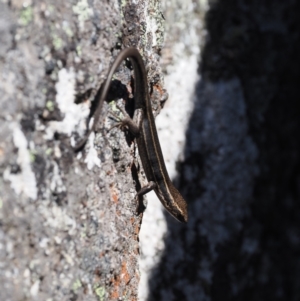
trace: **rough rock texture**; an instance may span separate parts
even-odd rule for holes
[[[195,88],[195,105],[186,135],[185,157],[179,168],[179,187],[189,203],[189,223],[185,226],[176,223],[166,215],[168,231],[165,240],[166,247],[150,281],[150,295],[147,300],[252,300],[300,300],[300,268],[299,264],[300,244],[299,222],[300,174],[299,164],[300,160],[300,107],[299,103],[300,87],[299,83],[300,73],[300,41],[299,2],[294,0],[284,1],[260,1],[226,0],[222,1],[211,1],[206,17],[207,40],[203,47],[199,69],[200,79]]]
[[[134,144],[129,137],[117,129],[107,132],[115,122],[109,118],[102,119],[97,128],[97,132],[91,136],[83,152],[74,154],[72,147],[84,134],[91,104],[102,82],[113,59],[122,47],[135,46],[141,50],[147,66],[155,110],[160,110],[160,103],[165,97],[161,84],[161,77],[158,59],[162,41],[162,19],[159,4],[154,1],[136,1],[128,2],[88,0],[61,1],[53,0],[37,1],[1,0],[0,5],[0,89],[2,98],[0,104],[0,240],[0,300],[136,300],[139,275],[137,263],[138,253],[138,237],[142,215],[135,216],[136,204],[133,197],[144,179]],[[121,98],[130,100],[132,87],[130,69],[124,67],[114,82],[115,88],[109,100]],[[103,115],[116,108],[112,103],[105,103]]]
[[[118,1],[80,0],[68,1],[48,0],[42,1],[0,0],[0,155],[0,300],[136,300],[139,275],[137,264],[138,252],[138,237],[142,217],[135,215],[134,194],[144,180],[137,153],[131,138],[118,130],[107,131],[115,123],[109,118],[103,118],[82,153],[74,154],[72,146],[84,133],[91,104],[113,59],[120,49],[129,46],[139,46],[147,66],[154,111],[158,112],[164,96],[158,59],[162,48],[163,18],[158,1]],[[300,106],[299,61],[300,38],[299,5],[297,0],[269,1],[224,0],[211,2],[206,17],[207,38],[200,55],[199,80],[195,88],[195,105],[188,124],[185,149],[178,165],[178,185],[189,204],[189,224],[181,225],[167,215],[166,247],[150,280],[149,300],[283,300],[299,301],[300,297],[299,256],[300,252],[299,213],[300,182],[299,159]],[[190,16],[179,13],[186,3],[176,2],[174,14],[169,10],[165,18],[173,23],[173,41],[180,41],[182,51],[190,51],[181,26],[186,23],[180,18]],[[122,98],[129,102],[132,88],[129,69],[123,67],[116,77],[110,99]],[[166,39],[164,69],[174,62],[174,53],[170,52],[172,39]],[[201,17],[203,13],[197,9],[206,1],[191,1],[192,13]],[[114,103],[105,103],[103,114],[115,109]]]

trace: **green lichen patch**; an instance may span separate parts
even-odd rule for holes
[[[53,101],[49,100],[46,102],[46,107],[49,111],[53,111],[54,109],[54,105]]]
[[[45,152],[46,155],[48,156],[52,154],[53,153],[53,149],[51,148],[47,148]]]
[[[29,151],[30,161],[31,163],[35,162],[36,156],[36,152],[34,151]]]
[[[22,10],[21,11],[19,19],[19,23],[24,26],[27,26],[33,19],[33,10],[32,6],[29,6],[27,7]]]
[[[80,45],[77,45],[76,48],[77,55],[80,57],[82,53],[82,49]]]
[[[106,293],[105,287],[99,286],[100,287],[96,286],[94,288],[95,293],[98,297],[100,301],[104,301],[105,299],[104,300]]]
[[[62,49],[63,41],[57,34],[52,34],[52,40],[53,38],[52,42],[55,49],[55,50],[59,50],[61,47]]]
[[[75,292],[80,288],[82,287],[82,284],[80,280],[78,279],[76,279],[72,286],[72,290]]]

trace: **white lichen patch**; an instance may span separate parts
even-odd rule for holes
[[[46,134],[45,139],[50,140],[52,139],[55,132],[65,134],[69,136],[76,130],[78,130],[80,135],[81,135],[85,132],[86,128],[84,120],[86,119],[89,113],[89,103],[85,102],[80,104],[75,104],[75,74],[72,69],[68,70],[64,68],[59,71],[58,76],[58,81],[55,86],[57,92],[56,96],[56,100],[59,109],[61,113],[66,117],[61,121],[51,121],[48,126],[46,130]]]
[[[63,183],[63,181],[60,175],[60,171],[58,166],[56,162],[53,162],[53,176],[51,181],[50,186],[51,191],[55,191],[57,193],[61,193],[65,191],[66,191],[66,189]]]
[[[146,22],[146,28],[144,28],[145,32],[142,38],[146,44],[147,44],[152,47],[162,47],[163,42],[164,38],[163,31],[164,33],[164,27],[165,21],[162,12],[161,2],[159,1],[151,1],[146,3],[148,5],[144,5],[144,17]]]
[[[37,296],[38,292],[39,292],[40,280],[36,280],[32,286],[31,285],[30,292],[31,296],[33,297]]]
[[[67,210],[56,205],[53,205],[53,206],[49,212],[49,210],[45,210],[41,208],[41,213],[44,217],[45,218],[45,222],[44,226],[68,232],[71,236],[75,233],[76,229],[76,222],[72,217],[67,214]]]
[[[148,13],[146,16],[147,32],[150,32],[152,37],[152,47],[158,46],[157,45],[157,40],[156,33],[158,29],[158,25],[155,18],[151,17]]]
[[[11,123],[11,127],[13,134],[13,142],[16,148],[18,148],[18,152],[17,163],[20,168],[20,172],[16,173],[11,173],[10,167],[6,168],[4,172],[4,179],[11,182],[11,186],[17,195],[25,194],[23,195],[34,200],[37,198],[37,185],[35,175],[31,168],[31,159],[30,153],[27,148],[28,143],[25,136],[21,130],[18,123]]]
[[[86,164],[87,162],[87,167],[90,171],[95,165],[99,167],[100,167],[101,163],[100,159],[98,157],[96,149],[93,147],[94,145],[95,134],[93,133],[91,133],[89,138],[88,141],[88,146],[89,144],[88,150],[89,148],[88,153],[84,161]]]

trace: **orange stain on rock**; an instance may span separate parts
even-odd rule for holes
[[[161,95],[165,92],[164,91],[161,86],[162,85],[155,85],[154,84],[153,89],[159,90],[158,91]]]
[[[118,203],[118,193],[113,183],[110,188],[111,188],[110,192],[112,200],[115,202],[113,203]]]
[[[120,273],[121,274],[116,276],[111,280],[112,284],[112,291],[110,295],[111,299],[118,299],[120,296],[119,292],[119,288],[129,283],[131,279],[130,275],[128,272],[126,262],[123,262],[122,265]]]
[[[117,288],[114,288],[116,289],[112,291],[111,296],[112,299],[118,299],[119,298],[119,294],[117,290]]]
[[[121,270],[121,278],[123,278],[125,282],[125,284],[128,284],[130,280],[131,279],[127,269],[126,263],[123,263]]]

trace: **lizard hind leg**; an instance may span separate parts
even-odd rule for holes
[[[122,121],[123,119],[119,117],[116,113],[112,112],[111,112],[108,114],[114,118],[111,119],[115,119],[117,122],[117,123],[108,129],[108,133],[109,132],[113,129],[117,127],[118,128],[122,130],[123,130],[124,126]]]
[[[117,107],[125,117],[121,118],[116,114],[114,113],[110,113],[116,120],[117,118],[118,123],[113,126],[109,129],[109,131],[116,127],[121,128],[119,129],[123,130],[126,128],[136,137],[138,137],[140,131],[138,125],[134,122],[123,108],[118,105],[117,106]]]

